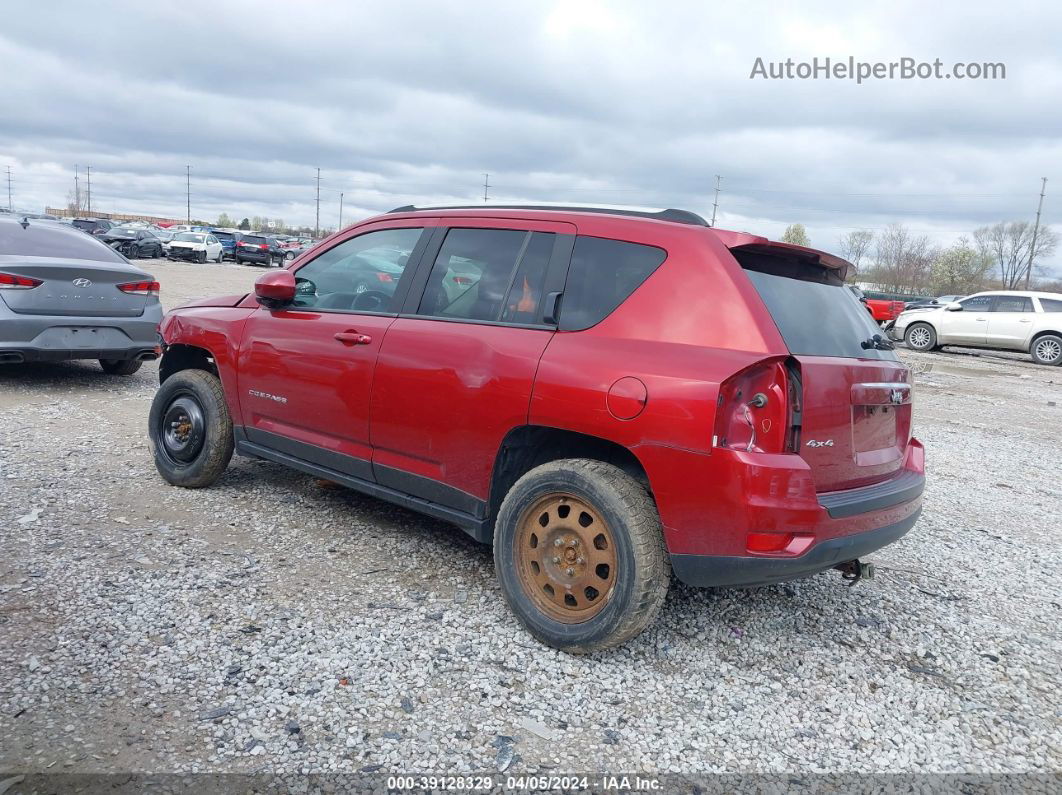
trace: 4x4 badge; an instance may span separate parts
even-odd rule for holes
[[[809,440],[806,444],[806,446],[814,448],[830,447],[834,447],[834,441],[831,439],[822,441],[814,440]]]

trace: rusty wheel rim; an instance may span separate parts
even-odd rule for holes
[[[516,564],[524,591],[539,611],[559,622],[573,624],[590,620],[604,609],[613,592],[617,570],[616,549],[612,532],[599,512],[587,502],[571,494],[553,493],[538,500],[520,516],[517,533]]]

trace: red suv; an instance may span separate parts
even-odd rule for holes
[[[164,353],[149,425],[157,469],[171,485],[205,487],[220,478],[234,451],[292,467],[456,524],[481,542],[493,543],[498,579],[511,608],[534,636],[565,651],[582,652],[616,645],[640,633],[662,606],[671,575],[694,586],[756,586],[841,568],[854,576],[867,569],[857,559],[904,536],[918,519],[924,482],[924,449],[911,435],[911,375],[843,280],[849,263],[827,253],[710,227],[694,213],[568,207],[400,208],[344,230],[257,281],[254,294],[202,300],[170,312],[161,325]]]

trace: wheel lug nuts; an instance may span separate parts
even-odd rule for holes
[[[584,557],[580,556],[576,559],[576,564],[581,564],[585,563],[585,561]]]
[[[563,540],[559,538],[555,540],[554,545],[555,547],[559,547],[563,545]]]
[[[575,548],[577,545],[577,541],[573,539],[568,542],[568,546],[571,548]]]
[[[559,556],[554,556],[551,561],[555,564],[559,564],[560,560]]]
[[[566,569],[566,573],[569,577],[574,575],[574,569],[570,567]]]

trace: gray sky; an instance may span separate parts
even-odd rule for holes
[[[192,214],[209,220],[222,211],[314,223],[314,168],[322,168],[322,225],[336,225],[341,190],[346,222],[402,204],[482,200],[483,172],[490,172],[492,198],[675,206],[711,215],[715,174],[723,175],[718,226],[779,236],[789,222],[804,222],[815,246],[836,250],[838,236],[854,228],[878,229],[898,220],[944,244],[988,222],[1034,218],[1041,176],[1049,178],[1043,218],[1062,233],[1062,176],[1057,169],[1062,153],[1062,10],[1043,3],[681,3],[569,2],[203,3],[189,1],[116,4],[11,3],[0,27],[0,202],[7,204],[3,166],[11,165],[15,206],[32,210],[66,201],[75,165],[92,165],[94,208],[184,216],[184,165],[192,164]],[[1005,63],[1005,80],[750,80],[754,61],[808,60],[815,57],[866,61],[931,60]],[[1049,264],[1062,273],[1062,251]]]

